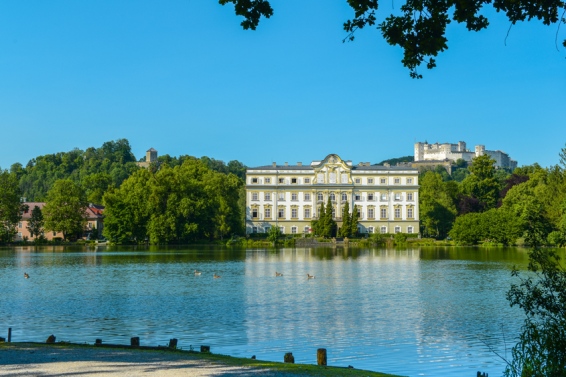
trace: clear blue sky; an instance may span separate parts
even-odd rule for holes
[[[387,45],[376,29],[359,32],[354,43],[343,43],[342,23],[353,15],[345,0],[273,0],[274,17],[262,20],[257,31],[244,31],[231,6],[221,7],[216,0],[4,0],[0,2],[0,165],[4,170],[17,161],[25,165],[32,157],[77,148],[100,147],[103,142],[127,137],[138,159],[152,146],[161,154],[207,156],[225,161],[238,160],[249,166],[301,161],[307,163],[335,152],[345,159],[375,163],[388,158],[412,155],[415,141],[450,142],[466,141],[469,147],[482,143],[490,150],[503,150],[522,165],[537,162],[546,167],[558,163],[558,153],[566,142],[566,49],[555,47],[556,26],[546,27],[535,21],[514,26],[504,44],[509,24],[500,14],[489,12],[491,27],[475,34],[456,23],[449,25],[449,49],[438,57],[438,67],[431,71],[423,69],[424,80],[413,80],[401,63],[401,49]],[[379,17],[399,8],[400,2],[382,2]],[[557,45],[566,37],[564,24]]]

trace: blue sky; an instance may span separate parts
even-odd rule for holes
[[[430,71],[423,69],[424,79],[415,81],[401,64],[401,49],[387,45],[375,28],[359,31],[354,42],[343,43],[342,23],[353,15],[345,0],[273,0],[274,16],[261,22],[257,31],[244,31],[230,6],[221,7],[216,0],[64,0],[4,0],[0,2],[0,167],[5,169],[15,162],[25,164],[35,156],[78,148],[99,147],[106,141],[127,137],[138,159],[152,146],[161,154],[207,156],[227,162],[236,159],[249,166],[298,161],[308,163],[334,152],[356,163],[412,155],[415,141],[450,142],[466,141],[469,148],[482,143],[489,150],[504,150],[522,166],[536,162],[546,167],[558,163],[558,153],[566,142],[566,49],[555,46],[556,26],[545,27],[536,21],[513,26],[505,43],[509,23],[499,13],[487,12],[492,26],[478,33],[467,32],[463,25],[452,23],[448,30],[449,48],[437,58],[438,67]],[[399,8],[400,4],[382,2],[379,14],[381,18]],[[558,31],[559,45],[566,36],[565,25]]]

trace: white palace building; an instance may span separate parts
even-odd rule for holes
[[[298,164],[270,165],[246,169],[246,233],[264,233],[274,226],[279,227],[283,234],[311,233],[311,221],[317,219],[317,213],[321,203],[326,204],[329,196],[333,206],[334,218],[341,228],[343,206],[348,201],[351,212],[355,205],[359,212],[358,230],[362,233],[419,233],[418,178],[418,170],[407,166],[395,167],[386,165],[382,166],[363,163],[354,166],[351,161],[345,161],[335,154],[330,154],[321,161],[314,161],[309,165]]]

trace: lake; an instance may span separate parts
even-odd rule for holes
[[[7,337],[8,327],[12,327],[12,341],[44,341],[52,333],[61,341],[92,343],[99,337],[106,343],[130,344],[130,337],[139,336],[141,345],[167,345],[171,338],[178,338],[178,347],[186,349],[209,345],[213,353],[278,361],[283,361],[284,352],[292,352],[297,363],[316,364],[316,348],[327,348],[329,365],[346,366],[408,376],[475,376],[477,371],[487,372],[492,376],[500,375],[506,365],[495,353],[508,356],[523,320],[521,310],[509,306],[505,294],[512,281],[511,270],[514,265],[524,270],[528,261],[527,250],[514,248],[466,248],[330,249],[235,249],[219,247],[66,247],[36,247],[0,248],[0,336]],[[195,277],[194,269],[203,272]],[[276,278],[276,271],[284,274]]]

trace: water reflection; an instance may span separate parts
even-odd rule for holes
[[[504,339],[516,334],[521,322],[520,312],[510,308],[504,296],[511,282],[510,269],[515,265],[524,270],[527,264],[527,252],[519,249],[436,248],[388,249],[320,248],[314,249],[233,249],[218,247],[181,248],[177,247],[85,248],[57,247],[0,249],[0,284],[3,293],[0,302],[0,332],[12,327],[14,341],[44,341],[51,332],[60,340],[93,343],[97,337],[107,342],[128,344],[131,336],[139,336],[143,345],[165,345],[171,337],[177,337],[181,348],[206,344],[215,352],[247,357],[254,354],[260,359],[281,361],[285,352],[293,352],[297,362],[315,363],[316,348],[328,348],[328,363],[412,376],[471,375],[478,370],[498,375],[505,367],[490,349],[504,353]],[[193,275],[195,268],[203,272],[201,276]],[[23,272],[30,273],[30,279],[23,279]],[[214,280],[213,273],[223,277]],[[275,271],[284,275],[276,278]]]

